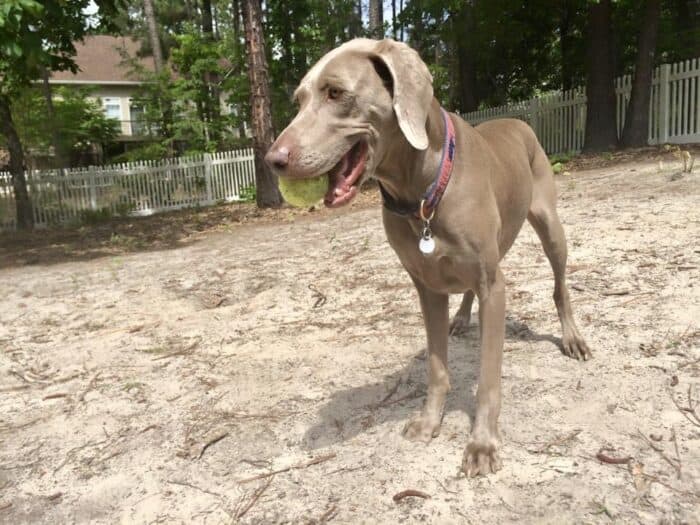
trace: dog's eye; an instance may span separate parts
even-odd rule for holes
[[[338,88],[332,87],[328,87],[328,96],[329,100],[336,100],[341,97],[342,92],[343,91]]]

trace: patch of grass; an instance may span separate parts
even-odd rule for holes
[[[137,238],[132,236],[113,233],[110,238],[108,242],[111,246],[128,251],[139,249],[143,247],[143,241]]]
[[[253,185],[242,188],[240,192],[239,197],[242,202],[256,202],[256,187]]]
[[[102,209],[95,210],[87,209],[81,210],[79,215],[80,219],[79,218],[80,224],[95,225],[107,222],[112,219],[112,214],[109,208],[100,208]]]
[[[605,514],[610,520],[614,519],[613,513],[605,506],[604,502],[600,502],[596,500],[594,500],[591,502],[594,509],[592,513],[595,515]]]
[[[558,163],[565,164],[571,161],[575,155],[573,152],[568,152],[564,153],[560,153],[554,154],[549,156],[550,164],[554,165],[554,164]]]
[[[140,352],[153,355],[166,353],[168,350],[168,348],[161,346],[154,346],[156,347],[151,347],[139,349],[137,350]]]
[[[136,390],[140,390],[144,388],[144,383],[136,381],[132,381],[125,383],[122,387],[122,391],[128,392],[135,389]]]

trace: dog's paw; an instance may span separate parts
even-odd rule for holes
[[[449,332],[450,336],[465,336],[468,332],[470,320],[469,317],[465,317],[460,315],[455,315],[450,325]]]
[[[497,443],[493,440],[482,440],[472,439],[468,444],[464,453],[462,465],[462,470],[467,477],[472,477],[494,473],[501,469],[502,465],[498,452]]]
[[[412,418],[405,426],[403,430],[403,436],[412,441],[417,441],[427,443],[431,441],[431,439],[439,435],[441,425],[439,419],[436,421],[422,412]]]
[[[577,330],[573,330],[563,334],[562,340],[563,354],[574,359],[586,361],[592,357],[592,353],[582,336],[579,334]]]

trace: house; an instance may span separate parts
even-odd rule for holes
[[[119,134],[118,141],[125,142],[143,139],[143,130],[139,116],[140,110],[133,102],[133,98],[143,81],[134,76],[131,65],[125,61],[125,57],[136,57],[140,47],[138,42],[128,37],[101,35],[87,36],[84,41],[75,43],[76,54],[74,60],[80,70],[75,74],[70,71],[54,72],[49,80],[50,84],[60,86],[90,86],[94,91],[94,96],[99,99],[107,116],[119,121]],[[148,71],[154,71],[153,58],[134,58]]]

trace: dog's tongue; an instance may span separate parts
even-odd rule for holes
[[[329,183],[328,190],[324,199],[325,206],[333,208],[344,205],[351,201],[357,194],[359,190],[356,184],[364,171],[367,158],[368,146],[366,142],[360,141],[347,152],[329,174]]]

